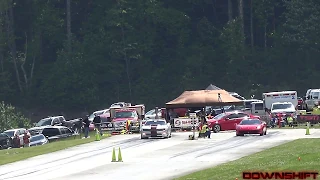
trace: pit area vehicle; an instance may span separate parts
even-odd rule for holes
[[[49,143],[48,139],[42,134],[36,134],[38,135],[34,135],[30,137],[30,146],[38,146],[43,145]]]
[[[209,115],[209,114],[214,115],[214,116],[219,114],[223,112],[229,112],[238,110],[240,111],[244,111],[248,113],[251,113],[251,103],[256,102],[262,102],[262,100],[256,99],[244,99],[246,100],[241,100],[243,101],[243,105],[236,105],[238,106],[233,105],[229,106],[225,106],[221,107],[217,106],[206,107],[206,114]]]
[[[294,105],[290,102],[276,102],[278,103],[273,103],[271,107],[271,115],[272,117],[278,115],[279,113],[282,114],[293,116],[295,119],[296,117],[296,109]]]
[[[237,93],[235,92],[229,92],[229,94],[236,98],[240,100],[245,100],[245,98]]]
[[[145,115],[145,119],[155,119],[156,117],[156,109],[152,109],[148,111]],[[163,109],[158,109],[158,117],[161,118],[162,118],[162,113],[163,115],[162,110]]]
[[[30,134],[28,130],[24,128],[21,128],[17,129],[12,129],[4,131],[3,133],[8,135],[12,140],[16,134],[17,136],[18,134],[20,141],[20,146],[23,146],[24,142],[23,141],[24,134],[27,133],[30,137]]]
[[[112,104],[111,103],[110,108],[119,108],[132,106],[132,104],[131,103],[121,102],[117,102]]]
[[[303,110],[303,106],[304,102],[303,98],[299,97],[298,98],[298,110]]]
[[[307,91],[307,96],[305,98],[305,110],[308,111],[312,111],[313,108],[315,104],[320,104],[320,89],[310,89],[308,93]]]
[[[242,120],[251,118],[252,119],[260,119],[260,117],[241,111],[234,111],[232,112],[228,112],[222,113],[218,115],[211,119],[209,119],[207,120],[208,126],[214,133],[217,133],[221,131],[230,130],[236,130],[236,125],[240,123]]]
[[[284,102],[286,103],[291,102],[294,106],[294,108],[297,108],[298,106],[298,102],[297,91],[282,91],[280,92],[273,92],[263,93],[263,98],[264,106],[267,110],[272,111],[272,104],[275,103],[279,103]]]
[[[105,110],[101,110],[93,112],[88,118],[89,122],[90,120],[89,131],[93,131],[95,127],[93,123],[94,117],[96,116],[100,116],[100,117],[102,116],[107,117],[109,116],[110,118],[110,110],[108,109],[103,109]]]
[[[42,134],[44,135],[49,142],[55,141],[67,138],[75,135],[73,131],[67,127],[63,126],[47,126],[49,127],[44,127],[41,133]]]
[[[76,133],[79,133],[82,126],[82,122],[80,118],[75,119],[67,120],[63,117],[65,116],[54,116],[50,117],[44,118],[38,121],[35,125],[35,127],[28,129],[36,134],[37,133],[39,134],[43,129],[44,128],[50,126],[64,126],[69,128]]]
[[[106,123],[107,129],[105,130],[110,130],[113,132],[118,132],[126,128],[127,121],[130,121],[130,131],[133,132],[140,132],[140,128],[143,123],[145,122],[144,118],[145,114],[145,106],[142,104],[138,105],[123,107],[111,107],[110,110],[110,121],[112,122],[108,122]]]
[[[144,125],[142,125],[141,132],[141,139],[146,139],[150,137],[156,137],[167,138],[171,138],[171,127],[170,123],[167,123],[166,120],[162,119],[150,119],[149,121],[148,119]]]
[[[12,138],[6,134],[4,133],[0,133],[0,150],[2,149],[6,149],[12,147]]]
[[[244,134],[258,134],[261,136],[266,135],[267,133],[267,123],[259,119],[245,119],[240,122],[240,123],[236,125],[236,136],[244,136]]]
[[[298,102],[297,91],[281,91],[277,92],[273,92],[263,93],[263,95],[262,93],[263,101],[252,102],[251,105],[251,114],[260,116],[260,119],[266,122],[269,126],[272,118],[277,118],[280,116],[285,116],[283,117],[290,116],[296,118],[296,108],[298,108]]]
[[[251,114],[257,116],[259,116],[261,120],[265,121],[268,125],[270,123],[271,117],[269,113],[265,110],[263,101],[260,101],[256,102],[252,102],[251,105]]]

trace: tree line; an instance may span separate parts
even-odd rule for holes
[[[319,62],[320,1],[314,0],[186,0],[116,0],[0,0],[0,99],[12,103],[25,107],[36,106],[59,109],[76,109],[88,111],[109,106],[112,102],[127,101],[135,104],[143,103],[149,106],[160,106],[176,97],[185,90],[203,89],[211,83],[230,91],[235,91],[248,97],[254,94],[259,98],[262,92],[277,90],[298,90],[301,95],[308,88],[320,86],[316,80],[320,77],[318,70]]]

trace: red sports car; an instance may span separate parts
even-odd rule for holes
[[[262,121],[259,119],[244,119],[246,120],[242,120],[236,127],[236,135],[238,136],[242,136],[245,134],[260,134],[260,136],[266,135],[267,131],[267,126],[266,122]]]
[[[212,119],[209,119],[207,120],[209,128],[213,130],[215,133],[219,132],[223,130],[236,130],[236,125],[240,123],[242,120],[251,118],[252,119],[261,119],[259,118],[261,117],[246,113],[242,111],[231,111],[233,112],[228,112],[222,113],[216,116]]]

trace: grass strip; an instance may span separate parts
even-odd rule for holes
[[[320,171],[320,139],[300,139],[275,147],[271,148],[255,154],[248,156],[244,157],[240,159],[197,172],[175,179],[178,180],[229,180],[242,179],[242,171],[259,170],[264,172],[269,171],[278,171],[285,170],[298,171],[309,170]]]
[[[0,165],[2,165],[18,161],[27,159],[36,156],[49,153],[54,152],[68,148],[83,144],[88,143],[95,141],[95,132],[90,132],[90,138],[88,138],[82,139],[83,135],[81,136],[79,135],[72,137],[67,138],[53,142],[44,145],[25,148],[14,148],[0,151]],[[103,136],[100,138],[102,139],[112,136],[109,134],[107,134]]]

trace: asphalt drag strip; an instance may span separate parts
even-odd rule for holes
[[[48,154],[38,156],[25,160],[19,162],[21,163],[13,163],[6,165],[0,166],[0,180],[13,179],[21,177],[25,178],[29,175],[35,175],[38,173],[50,171],[61,168],[61,165],[77,162],[79,160],[83,160],[95,156],[106,153],[111,153],[114,147],[120,147],[123,149],[135,147],[150,143],[158,140],[156,139],[141,140],[140,137],[136,137],[139,135],[130,135],[126,137],[128,138],[118,141],[112,141],[113,139],[117,139],[117,137],[112,137],[110,142],[107,141],[110,139],[105,139],[101,141],[82,145],[61,151],[55,152]],[[24,166],[19,169],[19,164]],[[28,164],[27,166],[24,164]]]
[[[138,180],[144,179],[161,180],[166,180],[206,168],[237,159],[292,140],[305,137],[312,138],[320,137],[320,130],[312,130],[310,136],[305,136],[305,130],[288,130],[268,130],[267,136],[249,135],[237,137],[234,132],[213,133],[210,139],[188,140],[188,136],[193,132],[181,132],[173,133],[172,138],[166,139],[140,139],[140,135],[126,135],[113,137],[100,141],[65,150],[58,152],[32,158],[20,163],[15,163],[9,166],[0,166],[0,179],[30,179],[34,180],[38,179],[67,180],[85,180],[95,178],[99,179]],[[118,147],[121,147],[123,162],[111,162],[112,148],[116,148],[118,156]]]
[[[276,141],[276,138],[284,136],[284,133],[276,131],[271,131],[265,136],[256,136],[252,135],[240,137],[235,137],[235,132],[219,133],[212,134],[212,139],[200,139],[191,141],[187,139],[189,133],[177,133],[170,139],[166,139],[150,143],[140,147],[126,149],[124,154],[125,154],[124,162],[112,163],[106,163],[91,169],[81,172],[76,173],[63,177],[70,180],[75,179],[79,180],[91,178],[114,179],[124,180],[127,179],[133,180],[150,179],[158,180],[162,179],[167,180],[180,175],[191,172],[239,158],[246,155],[286,142],[287,141]]]

